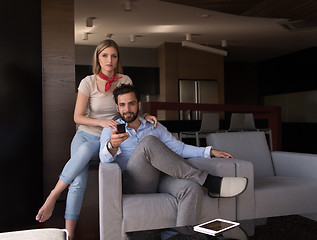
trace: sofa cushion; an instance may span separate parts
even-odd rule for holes
[[[177,207],[177,202],[175,198],[169,194],[165,193],[156,193],[154,194],[129,194],[123,195],[123,232],[142,230],[173,227],[176,227]],[[236,217],[231,215],[234,212],[235,204],[229,206],[225,208],[227,211],[219,213],[219,199],[209,197],[206,190],[202,203],[202,210],[200,220],[197,224],[219,217],[234,219]],[[227,199],[232,201],[234,204],[234,199]]]
[[[123,232],[152,229],[161,228],[171,227],[176,225],[177,207],[177,202],[175,198],[169,194],[165,193],[155,193],[151,194],[124,194],[122,199],[123,213]]]
[[[263,217],[285,215],[294,214],[309,213],[316,206],[317,190],[317,179],[310,178],[281,177],[278,176],[274,177],[264,177],[255,179],[255,204],[256,214],[255,214],[257,218]]]
[[[213,133],[207,136],[206,140],[208,145],[212,146],[213,148],[222,150],[230,153],[236,158],[246,160],[252,162],[254,167],[254,173],[256,177],[274,176],[274,172],[273,167],[271,156],[267,143],[264,132],[226,132],[224,133]]]
[[[44,229],[36,229],[28,230],[16,231],[12,232],[0,233],[0,240],[15,240],[19,239],[36,240],[44,240],[42,239],[49,240],[67,240],[68,238],[68,234],[66,230],[62,229],[46,228],[42,228]]]

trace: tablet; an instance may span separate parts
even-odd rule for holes
[[[194,230],[198,232],[199,232],[215,236],[216,235],[220,233],[235,227],[240,225],[240,223],[236,222],[234,222],[222,219],[214,219],[214,220],[203,223],[196,226],[194,226]]]

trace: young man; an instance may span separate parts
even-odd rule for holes
[[[202,157],[209,158],[214,157],[233,158],[230,154],[210,147],[204,148],[187,145],[173,137],[163,125],[159,124],[157,128],[153,129],[152,124],[137,115],[141,107],[140,96],[137,89],[133,86],[123,84],[118,87],[113,92],[118,111],[121,117],[117,122],[125,124],[126,133],[118,133],[117,129],[104,128],[101,135],[100,160],[104,163],[117,162],[123,171],[123,189],[124,193],[142,193],[165,192],[175,196],[178,202],[177,226],[191,225],[197,223],[200,212],[203,195],[203,187],[207,188],[209,197],[233,197],[238,195],[243,192],[247,184],[247,178],[234,178],[213,176],[204,171],[200,170],[193,166],[183,158],[198,157]]]

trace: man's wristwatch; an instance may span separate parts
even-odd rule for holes
[[[112,143],[111,145],[110,139],[107,144],[108,151],[109,150],[118,150],[118,148],[113,148]]]

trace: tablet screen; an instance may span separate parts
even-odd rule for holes
[[[215,221],[199,226],[201,227],[209,229],[217,232],[232,226],[233,226],[235,225],[227,222],[223,222],[218,220],[216,221]]]
[[[200,232],[208,234],[215,235],[222,232],[239,225],[239,223],[226,220],[222,219],[214,219],[216,220],[209,221],[205,223],[195,226],[194,225],[194,230]]]

